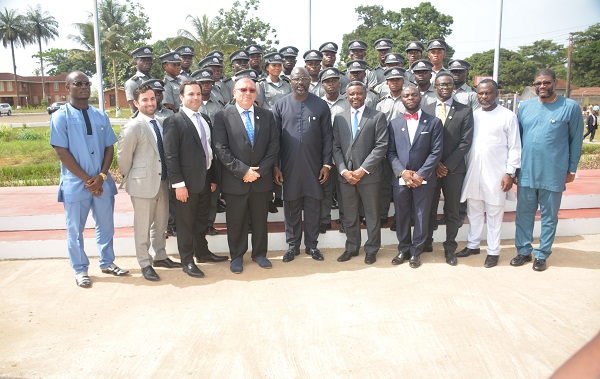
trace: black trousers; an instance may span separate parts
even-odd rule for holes
[[[305,246],[309,248],[316,248],[318,243],[320,220],[321,200],[306,196],[290,201],[284,201],[285,228],[286,236],[286,241],[289,247],[298,250],[300,247],[302,236],[302,216],[304,212],[304,222]]]
[[[446,216],[446,238],[443,244],[445,252],[456,252],[457,246],[456,237],[459,229],[462,225],[460,213],[460,200],[465,173],[449,173],[447,176],[437,180],[437,185],[434,193],[430,211],[428,230],[428,237],[425,244],[430,246],[433,242],[433,235],[434,227],[436,222],[437,210],[439,203],[441,191],[444,193],[444,213]]]
[[[206,235],[208,224],[208,215],[211,197],[210,184],[207,179],[204,187],[200,193],[190,193],[186,202],[177,201],[177,216],[176,221],[177,233],[177,242],[182,264],[193,263],[193,257],[204,257],[209,253]]]
[[[225,193],[225,197],[227,204],[226,218],[227,226],[227,237],[231,258],[232,260],[242,256],[248,251],[248,218],[250,218],[252,226],[252,232],[251,236],[252,244],[252,258],[259,256],[266,256],[268,249],[268,231],[267,227],[268,207],[272,197],[272,191],[255,192],[251,189],[245,194],[229,194]]]

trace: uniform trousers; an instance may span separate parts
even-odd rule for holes
[[[504,205],[492,205],[482,200],[468,199],[467,213],[469,221],[469,229],[467,239],[467,248],[472,249],[476,249],[480,248],[480,242],[482,238],[484,222],[484,212],[487,225],[487,254],[496,256],[500,254],[500,242],[501,230],[504,212]]]
[[[521,186],[518,185],[516,217],[516,225],[515,244],[519,254],[527,256],[534,250],[532,245],[533,239],[533,232],[535,220],[535,215],[539,204],[541,216],[541,230],[539,247],[535,249],[534,253],[534,257],[538,259],[547,259],[551,254],[551,250],[555,235],[558,222],[558,210],[559,212],[562,196],[562,192],[558,192]]]
[[[304,216],[304,232],[305,234],[304,243],[307,248],[316,248],[318,243],[320,219],[321,200],[307,196],[288,201],[284,200],[284,207],[286,242],[290,248],[294,248],[295,250],[299,250],[302,237],[302,216]]]
[[[113,246],[114,226],[113,216],[114,208],[114,196],[91,196],[90,198],[74,202],[64,202],[64,206],[66,217],[67,241],[68,252],[71,265],[77,274],[82,273],[87,273],[89,265],[89,260],[85,252],[83,234],[90,209],[96,225],[96,241],[100,255],[99,267],[102,269],[106,268],[112,264],[115,258]]]

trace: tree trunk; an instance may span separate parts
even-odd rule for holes
[[[17,79],[16,68],[17,68],[16,63],[14,51],[14,45],[12,39],[11,41],[11,49],[13,62],[14,78],[16,94],[16,101],[15,110],[16,108],[17,110],[20,105],[19,91],[19,87]]]
[[[42,81],[43,99],[46,99],[47,102],[46,91],[45,83],[44,70],[43,60],[42,51],[41,38],[38,33],[38,40],[40,57],[41,73]]]

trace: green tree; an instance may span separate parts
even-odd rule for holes
[[[518,52],[520,54],[529,60],[533,61],[537,64],[539,68],[549,68],[555,71],[558,77],[566,78],[566,69],[565,65],[567,60],[567,49],[561,45],[548,40],[543,39],[543,40],[534,41],[532,45],[522,46],[519,47]]]
[[[226,29],[216,27],[215,22],[209,21],[208,17],[205,13],[201,18],[197,16],[187,15],[186,19],[190,21],[192,25],[192,30],[178,29],[178,36],[172,40],[173,45],[171,49],[181,45],[190,45],[194,47],[195,56],[198,61],[204,58],[208,52],[218,49],[230,51],[234,51],[236,46],[224,44],[224,38],[226,35]]]
[[[214,27],[217,29],[226,29],[226,34],[223,39],[224,44],[232,45],[238,48],[243,48],[252,43],[256,43],[262,46],[265,51],[271,50],[280,43],[277,39],[276,30],[272,28],[270,24],[262,21],[253,15],[258,9],[260,0],[245,0],[243,7],[238,0],[236,0],[229,10],[225,11],[223,8],[219,10],[219,15],[214,18]]]
[[[47,101],[46,92],[43,60],[42,47],[42,41],[47,44],[52,40],[59,36],[58,27],[58,23],[54,17],[47,11],[43,11],[40,5],[37,5],[36,8],[29,7],[29,10],[27,11],[26,18],[38,44],[40,61],[40,66],[42,81],[43,98]]]
[[[453,22],[452,16],[442,14],[429,2],[424,2],[413,8],[401,8],[399,12],[390,10],[386,11],[382,6],[360,6],[355,9],[359,19],[362,23],[351,32],[344,35],[341,54],[343,60],[349,53],[347,46],[348,42],[354,39],[364,40],[369,46],[373,46],[375,41],[381,38],[390,38],[398,47],[393,51],[400,52],[404,51],[404,44],[411,40],[426,41],[435,38],[445,38],[452,33],[451,26]],[[366,59],[369,64],[374,67],[379,65],[376,53],[372,49],[368,49]],[[445,60],[445,66],[455,52],[449,45]]]
[[[531,85],[536,71],[540,68],[537,63],[525,57],[521,54],[505,49],[501,49],[500,54],[500,70],[498,79],[500,88],[512,92],[521,93],[526,86]],[[466,59],[471,65],[471,69],[469,73],[468,82],[471,86],[475,76],[492,76],[494,64],[494,50],[488,50],[488,51],[474,54]]]
[[[43,52],[43,56],[47,71],[46,74],[53,76],[66,72],[81,71],[90,76],[95,73],[95,64],[93,60],[85,59],[80,59],[79,54],[80,50],[70,49],[71,50],[51,48]],[[39,53],[32,55],[33,59],[40,60]]]
[[[14,51],[15,46],[18,47],[23,47],[33,42],[25,17],[17,13],[16,10],[9,10],[4,7],[4,11],[0,13],[0,38],[5,49],[10,44],[12,54],[14,78],[17,100],[16,107],[20,106],[20,97],[19,88],[17,80],[16,61]]]
[[[573,33],[572,71],[572,82],[576,85],[586,87],[595,87],[600,86],[600,23],[597,23],[582,32]]]

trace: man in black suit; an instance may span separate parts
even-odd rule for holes
[[[372,264],[376,261],[376,256],[381,244],[381,224],[379,215],[381,206],[381,196],[382,182],[384,177],[382,164],[382,160],[387,152],[388,142],[388,136],[386,116],[382,113],[366,106],[367,88],[363,82],[353,81],[347,86],[346,97],[352,107],[336,116],[333,123],[333,155],[339,174],[337,178],[344,206],[344,216],[343,221],[347,236],[344,253],[336,260],[340,262],[347,261],[358,255],[361,243],[361,235],[359,219],[359,206],[362,200],[366,220],[368,237],[364,247],[365,253],[365,263]]]
[[[444,138],[442,157],[435,170],[437,184],[434,194],[429,219],[428,237],[425,243],[424,251],[433,251],[433,229],[436,222],[437,210],[442,189],[444,194],[444,213],[446,217],[446,238],[443,243],[446,262],[453,266],[457,264],[457,260],[455,254],[457,247],[456,237],[459,229],[462,225],[460,214],[460,200],[464,178],[466,173],[466,166],[465,157],[470,149],[472,143],[474,126],[472,108],[457,101],[452,96],[454,85],[453,77],[448,73],[444,72],[437,75],[434,84],[437,94],[437,99],[423,106],[423,111],[436,116],[442,121]]]
[[[387,156],[394,174],[392,183],[397,227],[398,248],[399,254],[392,260],[392,264],[399,265],[409,258],[411,268],[418,268],[421,264],[420,256],[428,233],[428,217],[436,184],[435,177],[435,170],[441,157],[443,144],[443,126],[439,119],[420,110],[421,97],[418,88],[410,86],[403,89],[401,93],[402,101],[406,110],[405,114],[392,120],[389,124],[389,143]],[[414,230],[412,240],[410,234],[411,221],[410,217],[411,207],[414,207]]]
[[[594,106],[591,113],[587,118],[587,128],[588,132],[583,136],[584,140],[589,134],[591,136],[590,137],[589,141],[592,142],[595,136],[595,133],[598,127],[598,119],[597,121],[598,113],[598,106]]]
[[[211,128],[210,119],[205,115],[198,112],[202,99],[201,86],[195,81],[185,81],[180,88],[180,97],[183,102],[179,112],[164,121],[164,142],[169,180],[176,192],[177,204],[177,217],[176,222],[178,234],[177,241],[184,272],[193,277],[203,277],[204,273],[197,267],[193,260],[194,255],[198,262],[217,262],[227,260],[227,257],[218,256],[209,251],[206,236],[208,224],[208,212],[210,205],[211,192],[216,189],[215,171],[212,164],[213,154],[211,146]]]
[[[253,80],[246,78],[241,78],[235,84],[233,95],[236,101],[235,105],[230,105],[216,114],[213,132],[213,142],[217,156],[222,166],[221,184],[227,205],[226,218],[228,230],[228,241],[231,257],[230,270],[235,273],[241,273],[243,269],[243,256],[248,248],[248,216],[252,224],[252,260],[256,262],[263,268],[271,268],[272,264],[266,257],[268,246],[267,221],[269,200],[271,200],[272,181],[272,168],[279,151],[279,135],[271,112],[253,105],[256,98],[256,86]]]

